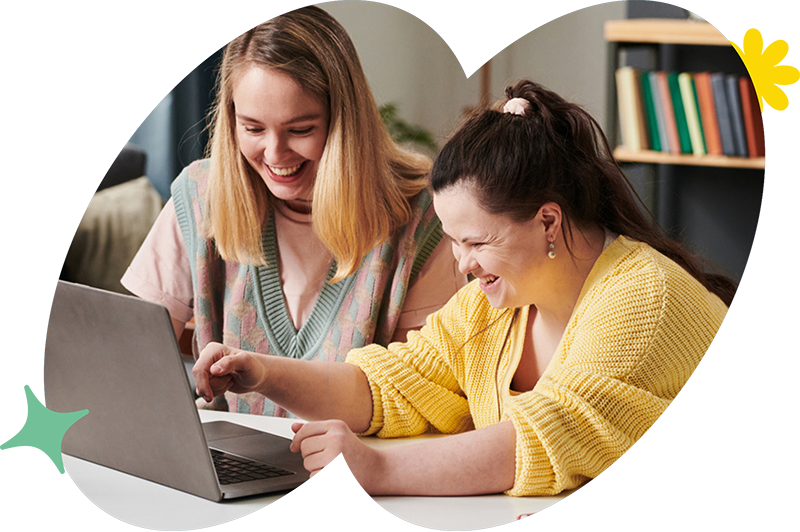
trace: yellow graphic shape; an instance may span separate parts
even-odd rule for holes
[[[736,50],[750,73],[761,107],[762,116],[800,115],[800,29],[769,29],[751,28],[745,32],[743,40],[730,42]]]

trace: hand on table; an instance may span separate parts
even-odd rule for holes
[[[208,402],[230,390],[235,393],[244,393],[257,390],[266,378],[265,355],[240,350],[217,343],[210,343],[202,351],[192,370],[196,385],[198,395]]]
[[[301,452],[304,459],[304,467],[310,472],[312,477],[328,464],[341,453],[345,459],[352,473],[364,489],[369,493],[374,489],[374,480],[380,477],[381,455],[378,451],[367,446],[350,430],[345,422],[337,420],[302,423],[293,423],[292,430],[296,433],[290,448],[294,452]]]

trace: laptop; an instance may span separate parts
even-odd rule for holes
[[[66,432],[62,445],[63,453],[214,501],[292,490],[309,478],[300,455],[289,450],[290,439],[224,421],[201,423],[188,377],[167,310],[163,306],[136,298],[82,285],[59,281],[55,293],[46,340],[44,376],[46,406],[53,411],[66,412],[88,409],[89,413],[78,421]]]

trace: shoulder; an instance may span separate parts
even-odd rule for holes
[[[664,334],[679,334],[683,332],[707,335],[707,341],[711,342],[727,312],[728,308],[717,295],[711,292],[689,273],[675,262],[647,245],[640,244],[643,248],[641,253],[647,256],[647,263],[651,264],[652,276],[657,282],[659,301],[661,305],[661,327]]]
[[[728,309],[719,298],[707,290],[685,270],[650,246],[620,237],[599,259],[565,333],[564,345],[570,346],[562,361],[563,367],[571,366],[582,371],[616,378],[665,398],[674,397],[701,359],[717,332]]]
[[[398,256],[404,257],[402,261],[410,260],[410,275],[409,279],[414,280],[443,238],[441,223],[435,212],[431,195],[426,189],[408,200],[411,212],[408,221],[402,226],[395,230],[392,240]]]
[[[201,159],[193,162],[189,165],[185,167],[171,185],[171,191],[174,197],[188,194],[195,197],[200,197],[207,187],[210,171],[210,159]]]
[[[207,159],[195,161],[186,167],[173,182],[170,189],[177,220],[187,242],[192,241],[197,232],[197,228],[203,224],[204,196],[208,184],[209,168],[209,163]]]
[[[604,323],[600,329],[637,331],[640,335],[655,334],[657,330],[664,332],[675,325],[686,330],[696,328],[689,322],[694,319],[712,328],[718,327],[727,310],[723,302],[675,262],[648,245],[628,239],[623,236],[619,238],[603,252],[588,277],[575,312],[573,325],[593,323],[592,328]]]
[[[654,298],[662,300],[665,305],[677,303],[682,301],[691,304],[711,302],[720,299],[710,292],[688,272],[675,262],[647,244],[621,237],[612,246],[618,247],[610,251],[603,282],[606,286],[640,298]]]
[[[175,201],[176,206],[179,211],[192,203],[196,203],[199,199],[204,197],[211,168],[209,159],[199,159],[186,166],[175,179],[170,187],[170,192]]]
[[[425,226],[432,224],[440,224],[435,212],[433,204],[433,199],[428,189],[424,189],[408,200],[409,206],[411,210],[411,219],[408,226],[412,227]]]
[[[411,198],[410,203],[414,206],[421,210],[426,211],[432,208],[433,204],[433,199],[431,194],[428,189],[423,189],[417,194]]]
[[[184,168],[176,179],[176,180],[182,180],[203,181],[207,180],[210,172],[210,159],[200,159],[194,161]]]

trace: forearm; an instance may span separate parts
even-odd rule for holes
[[[345,422],[352,431],[363,432],[369,427],[372,417],[372,393],[366,376],[360,368],[342,362],[307,361],[262,354],[232,348],[213,341],[203,349],[192,371],[195,381],[198,395],[208,402],[228,391],[239,394],[253,392],[260,393],[294,414],[307,420],[339,419]]]
[[[325,419],[341,419],[355,432],[363,432],[369,427],[373,411],[371,391],[366,377],[362,370],[356,366],[340,362],[306,361],[265,355],[263,360],[266,364],[266,377],[257,390],[276,403],[299,417],[310,421]]]
[[[516,466],[516,433],[512,421],[507,421],[485,428],[415,444],[398,446],[379,451],[379,467],[360,469],[356,463],[350,466],[366,491],[373,495],[402,495],[455,496],[497,493],[511,489],[514,485]]]

